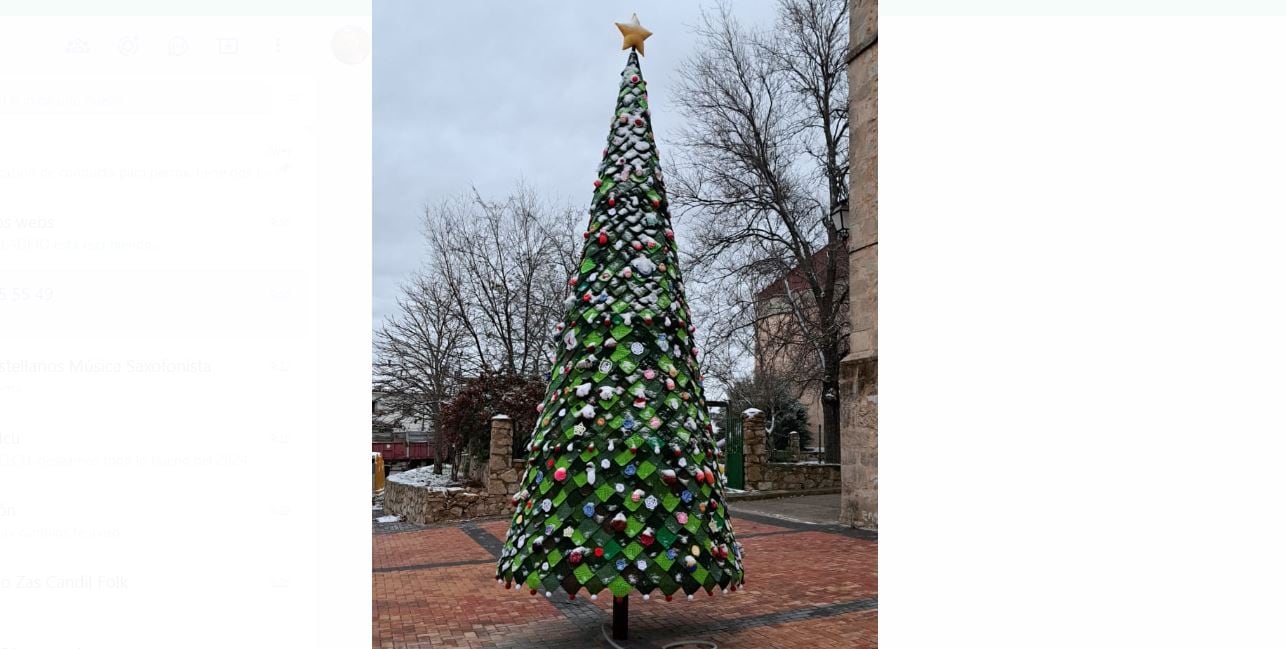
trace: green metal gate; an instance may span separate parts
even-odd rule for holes
[[[724,428],[726,443],[724,448],[726,473],[728,480],[727,487],[744,490],[744,462],[742,420],[728,412],[724,422]]]

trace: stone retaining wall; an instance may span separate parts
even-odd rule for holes
[[[762,412],[752,409],[745,412],[743,425],[745,489],[759,491],[839,488],[841,484],[840,464],[817,464],[773,463],[767,462],[768,453]]]
[[[524,467],[522,463],[515,464],[512,460],[512,422],[506,415],[496,415],[491,421],[491,445],[486,488],[474,490],[456,487],[443,490],[403,484],[392,480],[387,481],[384,496],[384,511],[411,523],[424,524],[448,520],[461,520],[512,513],[511,497],[518,489],[519,480]]]
[[[386,483],[383,506],[385,513],[397,515],[406,521],[419,524],[426,524],[449,520],[459,520],[504,514],[512,510],[509,497],[499,497],[483,492],[453,486],[444,490],[404,484],[391,480]]]
[[[800,464],[768,463],[763,466],[762,479],[753,488],[760,490],[781,490],[822,489],[841,488],[840,464]]]

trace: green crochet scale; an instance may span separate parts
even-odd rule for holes
[[[528,450],[528,466],[514,500],[516,508],[498,564],[497,579],[505,584],[548,594],[610,591],[614,596],[659,591],[668,598],[677,592],[734,590],[743,582],[742,551],[734,539],[724,496],[724,473],[703,393],[694,336],[682,280],[638,56],[632,51],[622,75],[616,109],[597,179],[579,272],[571,277],[566,316],[555,334],[556,351],[550,382]]]

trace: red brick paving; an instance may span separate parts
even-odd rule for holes
[[[373,568],[378,569],[411,565],[491,559],[491,555],[468,536],[455,527],[439,527],[416,531],[375,535],[373,547]]]
[[[694,601],[630,598],[631,645],[654,647],[680,637],[714,640],[724,649],[818,648],[876,648],[877,542],[829,531],[796,530],[743,519],[733,521],[746,549],[747,588],[734,594],[698,595]],[[606,647],[597,625],[610,620],[611,596],[571,606],[497,586],[490,554],[471,538],[453,526],[373,536],[376,569],[477,560],[483,563],[378,572],[373,575],[373,646],[380,649],[458,647],[483,648]],[[502,539],[508,522],[501,520],[475,523],[480,528]],[[590,604],[604,611],[596,615]]]

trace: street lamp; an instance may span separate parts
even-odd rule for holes
[[[830,214],[831,223],[839,237],[845,240],[849,238],[848,220],[849,214],[848,199],[846,198],[841,200],[835,205]]]

